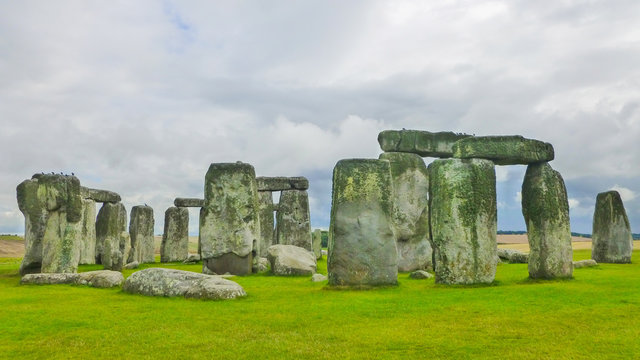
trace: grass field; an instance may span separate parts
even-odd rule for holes
[[[573,281],[528,281],[526,264],[499,264],[495,284],[490,286],[437,286],[433,280],[413,280],[401,273],[398,287],[363,291],[327,290],[324,283],[311,283],[307,277],[282,278],[266,275],[256,275],[234,278],[249,294],[247,298],[228,301],[206,301],[177,298],[157,298],[126,294],[119,289],[99,289],[72,285],[20,286],[18,272],[19,258],[0,258],[0,358],[49,359],[85,358],[178,359],[202,358],[213,359],[390,358],[511,359],[580,359],[637,358],[640,351],[640,278],[639,252],[634,252],[634,265],[602,264],[595,268],[575,269]],[[162,266],[200,272],[201,265],[163,264]],[[590,258],[590,250],[576,250],[574,255],[577,260]],[[98,270],[101,266],[81,266],[81,271]],[[326,261],[319,262],[319,272],[326,273]],[[127,277],[133,270],[123,272]]]

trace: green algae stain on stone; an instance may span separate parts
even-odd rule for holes
[[[491,160],[498,165],[528,164],[533,163],[546,162],[554,159],[554,150],[551,144],[532,139],[528,139],[521,136],[485,136],[481,137],[471,137],[460,140],[453,145],[453,157],[458,158],[479,158]]]
[[[592,246],[592,258],[599,263],[630,263],[633,247],[633,243],[630,225],[620,194],[616,191],[609,191],[598,194],[596,200],[596,204],[593,219]]]
[[[458,134],[451,132],[434,132],[415,130],[386,130],[379,133],[378,137],[378,141],[382,150],[386,152],[398,152],[413,153],[421,156],[440,157],[446,158],[453,156],[453,146],[456,141],[472,136],[467,134]]]

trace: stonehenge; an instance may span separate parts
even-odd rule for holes
[[[277,244],[298,246],[307,250],[312,251],[311,229],[310,223],[309,204],[308,195],[306,190],[283,190],[281,193],[276,219],[276,240]]]
[[[271,191],[259,191],[258,194],[259,222],[260,220],[260,244],[259,255],[262,257],[266,257],[269,246],[273,245],[275,241],[274,237],[275,229],[274,214],[275,208]]]
[[[130,236],[126,230],[127,222],[127,213],[123,203],[104,203],[97,215],[96,226],[96,235],[97,239],[96,250],[96,263],[102,264],[105,270],[110,270],[121,271],[126,260],[128,247],[130,240]]]
[[[320,260],[322,257],[322,231],[319,229],[315,229],[312,234],[312,244],[314,255],[315,255],[317,260]]]
[[[151,263],[155,262],[154,243],[154,221],[153,210],[150,206],[144,205],[138,205],[131,208],[129,231],[131,242],[131,249],[126,263],[136,262],[141,263]]]
[[[187,208],[181,207],[170,207],[165,211],[163,238],[162,238],[160,254],[161,256],[161,262],[168,262],[183,261],[187,259],[188,255],[188,251],[189,237],[188,233],[189,213]]]
[[[610,191],[597,194],[595,209],[593,219],[592,242],[592,259],[600,263],[630,263],[633,247],[633,243],[629,221],[620,195],[617,191]]]
[[[386,152],[394,152],[413,153],[423,157],[427,157],[448,158],[453,156],[453,146],[456,141],[472,136],[465,134],[458,134],[451,132],[438,132],[434,133],[426,131],[410,130],[403,130],[399,131],[393,130],[385,130],[378,134],[378,141],[382,150]]]

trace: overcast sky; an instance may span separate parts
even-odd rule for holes
[[[75,172],[83,185],[120,192],[127,207],[146,202],[155,209],[156,233],[162,232],[164,213],[175,197],[203,197],[203,178],[210,163],[240,161],[254,164],[258,176],[304,176],[309,177],[312,227],[328,228],[331,197],[331,173],[337,160],[355,157],[376,158],[380,152],[376,136],[381,129],[414,129],[464,132],[478,135],[517,134],[553,143],[557,157],[551,165],[564,176],[570,197],[572,231],[590,233],[596,193],[612,189],[620,190],[634,233],[640,229],[640,0],[568,1],[166,1],[0,1],[0,233],[24,233],[24,219],[16,204],[15,186],[36,172]],[[497,167],[499,230],[524,230],[519,195],[525,166]],[[197,213],[193,211],[190,231],[197,234]]]

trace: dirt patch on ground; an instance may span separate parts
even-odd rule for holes
[[[25,250],[24,241],[4,240],[0,239],[0,257],[23,257]]]

